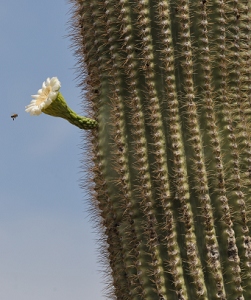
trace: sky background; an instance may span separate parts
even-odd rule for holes
[[[27,0],[0,0],[0,35],[1,39],[0,56],[0,87],[1,93],[0,130],[1,136],[0,159],[1,164],[0,197],[0,300],[7,300],[81,300],[85,299],[100,300],[104,299],[101,266],[98,262],[98,246],[96,240],[98,236],[93,228],[88,211],[88,203],[85,190],[79,187],[83,176],[81,162],[84,158],[81,148],[83,141],[81,130],[62,119],[50,117],[44,114],[37,116],[31,116],[25,112],[25,106],[30,103],[32,94],[36,94],[47,77],[57,76],[61,82],[61,91],[71,108],[81,115],[81,90],[77,86],[75,66],[76,62],[68,35],[71,5],[65,0],[45,0],[41,1]],[[13,121],[10,116],[17,112],[18,118]]]

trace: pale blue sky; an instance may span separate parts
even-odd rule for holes
[[[64,120],[43,115],[34,118],[25,112],[25,106],[31,102],[31,94],[35,94],[47,77],[57,76],[61,82],[61,91],[71,108],[78,113],[82,113],[81,102],[81,90],[77,88],[76,73],[74,67],[76,60],[70,47],[70,39],[66,37],[69,32],[67,23],[70,18],[69,10],[71,6],[65,0],[45,0],[41,1],[27,0],[0,0],[1,5],[0,14],[0,79],[1,99],[0,122],[1,144],[0,155],[1,159],[0,220],[0,300],[81,300],[86,299],[99,300],[106,299],[102,294],[102,275],[99,271],[101,267],[98,263],[97,236],[90,222],[87,210],[88,205],[84,190],[79,187],[80,180],[83,175],[80,160],[84,158],[81,148],[83,141],[81,130]],[[14,113],[18,113],[18,118],[13,121],[10,116]]]

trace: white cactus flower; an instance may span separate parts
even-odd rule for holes
[[[39,89],[37,95],[32,95],[33,99],[29,105],[25,107],[25,111],[29,113],[31,114],[29,115],[39,115],[41,114],[43,109],[45,109],[57,98],[61,84],[57,77],[53,77],[51,78],[47,78],[47,79],[42,85],[42,89]]]
[[[32,100],[30,104],[25,107],[25,111],[33,115],[39,115],[42,113],[44,113],[51,116],[64,118],[72,124],[82,129],[92,129],[97,127],[97,121],[93,119],[78,115],[68,106],[63,96],[60,91],[61,84],[57,77],[48,78],[42,85],[42,89],[38,90],[38,95],[32,95]]]

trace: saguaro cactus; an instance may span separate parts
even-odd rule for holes
[[[111,294],[117,300],[194,299],[232,299],[236,300],[251,299],[251,237],[250,233],[251,177],[251,59],[251,20],[250,1],[234,0],[71,0],[73,8],[72,21],[72,34],[78,56],[83,89],[86,93],[86,103],[93,118],[98,121],[98,127],[87,133],[92,162],[93,185],[92,200],[94,210],[99,217],[106,246],[102,251],[109,263],[111,278]]]

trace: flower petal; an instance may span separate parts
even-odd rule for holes
[[[51,77],[53,78],[48,78],[44,81],[42,85],[42,89],[39,89],[36,95],[32,95],[32,99],[30,104],[29,105],[25,107],[25,111],[31,114],[32,115],[38,115],[42,113],[42,109],[46,108],[57,98],[61,84],[57,77]]]

